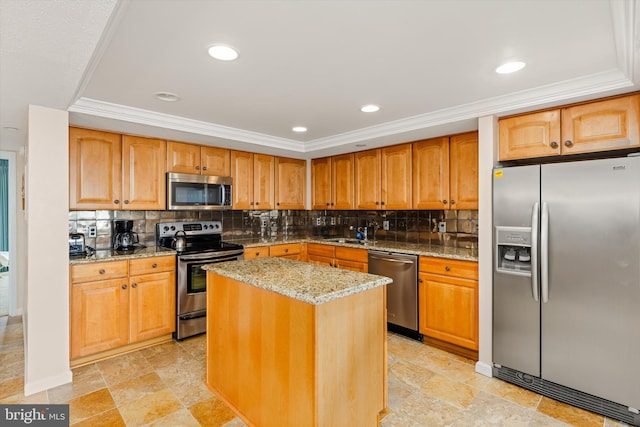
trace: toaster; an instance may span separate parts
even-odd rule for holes
[[[80,233],[69,233],[69,255],[85,255],[85,239],[84,234]]]

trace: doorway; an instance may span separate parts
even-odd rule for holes
[[[16,288],[15,259],[16,223],[15,218],[16,206],[15,202],[16,196],[15,178],[16,176],[16,153],[12,152],[0,151],[0,316],[15,315],[16,307]]]

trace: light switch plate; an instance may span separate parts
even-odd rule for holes
[[[384,220],[383,223],[383,230],[389,230],[390,228],[389,222],[388,220]]]
[[[88,229],[88,234],[90,238],[93,238],[97,237],[97,227],[95,226],[90,226]]]
[[[445,233],[446,231],[446,222],[444,221],[440,221],[438,224],[438,232]]]

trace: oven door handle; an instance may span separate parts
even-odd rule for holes
[[[184,255],[178,255],[178,259],[181,261],[191,261],[208,260],[215,261],[221,258],[228,258],[235,257],[243,255],[243,252],[225,251],[227,252],[213,252],[215,253],[210,252],[198,254]]]

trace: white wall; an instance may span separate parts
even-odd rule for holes
[[[69,365],[69,298],[68,241],[68,112],[37,106],[29,106],[28,123],[26,191],[27,245],[27,278],[24,311],[25,355],[25,377],[24,394],[28,395],[72,381],[72,375]]]
[[[479,360],[476,364],[476,371],[487,376],[492,376],[492,267],[493,260],[492,237],[492,170],[497,159],[498,122],[495,116],[480,117],[478,122],[479,136],[479,142],[478,146],[479,154],[478,162],[479,186],[478,233],[479,287]]]

